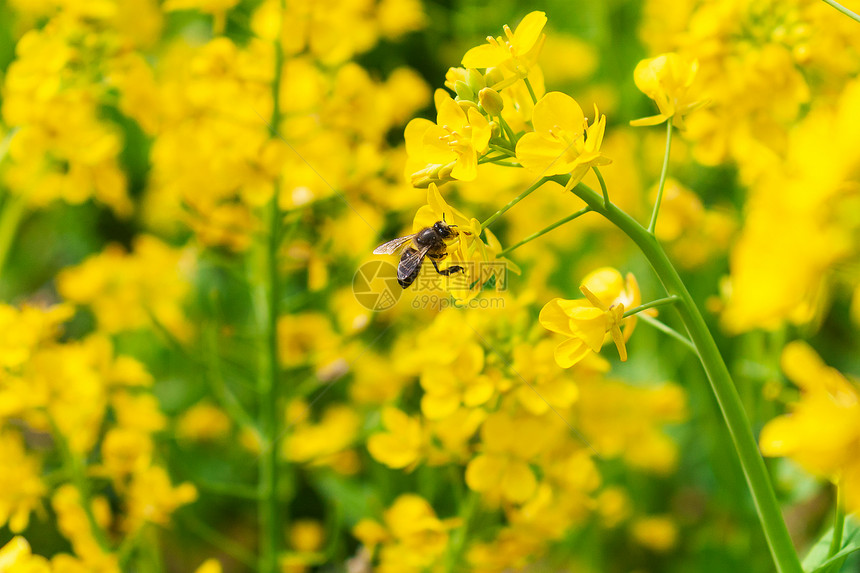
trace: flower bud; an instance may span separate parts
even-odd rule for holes
[[[503,71],[498,68],[491,68],[486,71],[484,78],[486,85],[491,87],[504,81],[505,77]]]
[[[478,93],[482,88],[486,86],[485,80],[483,75],[474,68],[470,68],[468,71],[468,75],[466,81],[471,89],[473,93]]]
[[[480,104],[487,113],[492,116],[499,116],[504,106],[504,103],[499,93],[491,88],[484,88],[479,91],[478,98]]]
[[[475,94],[466,82],[457,80],[454,84],[454,90],[457,96],[458,101],[474,101],[475,97]]]

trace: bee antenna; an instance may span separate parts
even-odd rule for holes
[[[444,211],[443,213],[442,211],[442,221],[445,222],[446,222],[445,215]]]

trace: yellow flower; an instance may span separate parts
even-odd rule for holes
[[[176,434],[178,438],[188,440],[201,442],[212,441],[217,441],[226,437],[230,432],[232,425],[230,418],[219,408],[207,402],[198,402],[182,414],[177,423]]]
[[[573,98],[560,92],[550,92],[540,99],[535,106],[532,120],[535,131],[522,136],[516,146],[516,157],[524,167],[545,176],[569,173],[571,177],[565,189],[570,189],[580,181],[591,167],[608,164],[610,160],[600,153],[600,148],[605,131],[606,117],[600,115],[596,107],[594,119],[590,127],[579,105]]]
[[[580,288],[587,299],[566,300],[559,298],[553,299],[542,308],[539,319],[542,326],[550,331],[565,335],[568,339],[559,344],[555,351],[555,358],[558,365],[564,368],[569,368],[587,356],[590,351],[599,352],[608,332],[617,347],[622,362],[627,360],[626,344],[636,323],[635,316],[623,318],[625,310],[638,306],[641,300],[638,284],[632,274],[627,275],[626,284],[618,270],[605,268],[593,272],[585,278]]]
[[[212,558],[205,561],[196,569],[194,573],[222,573],[222,567],[220,562],[216,559]]]
[[[307,419],[307,408],[283,444],[283,455],[290,461],[318,466],[337,466],[342,454],[346,453],[357,438],[361,423],[361,419],[354,409],[345,405],[332,405],[325,410],[319,423],[313,423]]]
[[[666,516],[649,516],[637,519],[632,526],[632,533],[635,540],[640,544],[656,552],[664,552],[668,551],[674,547],[677,541],[678,535],[678,530],[677,526],[673,520]]]
[[[30,513],[40,507],[41,497],[48,492],[40,477],[40,462],[33,456],[27,454],[23,440],[19,434],[11,430],[4,430],[0,435],[0,525],[8,525],[10,530],[16,534],[22,531],[28,526]]]
[[[860,391],[839,372],[825,365],[819,356],[805,343],[797,341],[788,344],[783,351],[781,363],[786,375],[801,388],[800,400],[791,405],[791,413],[775,418],[766,424],[760,435],[760,447],[765,456],[788,456],[809,471],[837,483],[844,493],[846,506],[849,511],[860,511]]]
[[[386,407],[382,413],[382,423],[387,432],[372,434],[367,441],[368,450],[374,459],[392,468],[398,469],[402,468],[413,469],[423,456],[426,448],[426,435],[419,418],[413,418],[394,407]]]
[[[534,11],[525,16],[513,32],[506,24],[503,28],[506,38],[488,36],[486,44],[468,50],[461,61],[464,68],[500,68],[504,73],[506,79],[491,86],[498,91],[528,76],[530,69],[535,65],[546,36],[541,33],[548,19],[544,12]]]
[[[152,523],[162,525],[167,525],[173,512],[179,507],[195,501],[197,497],[197,490],[192,484],[187,482],[174,487],[166,471],[162,467],[152,466],[133,476],[126,499],[128,505],[125,525],[128,532],[135,532],[146,523]]]
[[[496,412],[486,419],[481,429],[481,440],[484,452],[471,460],[466,469],[466,482],[470,489],[483,493],[494,500],[503,499],[508,502],[521,503],[532,497],[537,489],[537,478],[528,463],[544,448],[544,428],[538,419],[529,417],[512,418],[507,412]]]
[[[46,560],[42,557],[32,555],[30,545],[24,537],[20,536],[16,536],[0,548],[0,571],[12,573],[46,573],[51,570]]]
[[[81,497],[77,489],[68,483],[59,487],[54,493],[51,500],[52,506],[57,516],[57,525],[59,530],[69,541],[76,556],[87,566],[86,570],[104,573],[120,573],[117,555],[105,552],[99,544],[92,531],[90,522],[84,509],[81,505]],[[92,502],[92,509],[99,527],[106,528],[110,523],[111,518],[110,507],[105,498],[95,498]]]
[[[476,407],[488,401],[494,392],[494,386],[491,380],[480,374],[484,366],[484,350],[479,344],[473,342],[462,348],[460,354],[451,364],[443,366],[432,366],[421,372],[420,383],[425,392],[421,402],[421,410],[428,419],[436,420],[448,417],[457,411],[461,404],[467,407]]]
[[[631,121],[631,125],[636,126],[656,125],[671,119],[675,127],[684,128],[684,116],[704,104],[706,102],[695,100],[690,92],[698,70],[698,60],[690,60],[676,53],[668,53],[653,58],[640,61],[634,71],[634,80],[638,88],[646,95],[655,101],[660,112],[658,115]]]
[[[437,112],[437,123],[421,118],[414,119],[407,124],[405,132],[407,152],[410,157],[410,163],[408,168],[413,187],[425,187],[435,180],[455,179],[465,181],[474,180],[477,176],[478,156],[487,150],[491,134],[489,123],[474,104],[455,102],[445,90],[439,89],[434,95]],[[424,167],[417,171],[410,171],[419,165]]]
[[[398,497],[389,509],[384,512],[384,525],[369,519],[361,520],[352,531],[368,548],[381,544],[378,567],[373,570],[383,573],[392,573],[401,572],[408,573],[432,570],[434,565],[444,554],[448,544],[449,535],[448,530],[461,524],[459,518],[440,520],[428,502],[420,496],[413,494],[405,494]]]
[[[212,14],[214,19],[213,26],[214,31],[217,35],[223,33],[226,23],[226,13],[240,2],[238,0],[168,0],[163,4],[163,9],[167,11],[188,10],[195,9],[205,13]]]

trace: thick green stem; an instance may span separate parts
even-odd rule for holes
[[[659,182],[657,195],[653,209],[648,231],[653,234],[655,231],[658,214],[662,199],[667,174],[670,155],[672,135],[672,123],[671,118],[667,122],[666,144],[663,164]]]
[[[843,14],[856,21],[860,23],[860,15],[848,9],[840,4],[834,0],[824,0],[824,2],[836,9]]]
[[[258,573],[276,573],[278,569],[278,554],[281,548],[282,523],[278,492],[278,440],[281,430],[280,417],[278,413],[280,403],[278,341],[277,323],[279,312],[279,287],[277,259],[282,219],[279,204],[280,179],[273,183],[273,192],[267,208],[267,227],[261,245],[261,272],[255,288],[254,297],[261,337],[258,382],[258,400],[257,425],[261,436],[260,453],[258,461],[258,514],[259,536]],[[272,86],[273,109],[270,124],[273,130],[277,130],[280,122],[280,93],[283,59],[280,39],[275,41],[275,74]],[[281,9],[286,9],[282,0]]]
[[[640,248],[666,289],[667,293],[678,297],[677,309],[701,360],[739,459],[776,568],[779,573],[802,573],[802,569],[787,529],[763,459],[760,454],[751,428],[728,370],[715,342],[699,310],[681,278],[653,234],[628,215],[612,204],[604,208],[601,195],[580,182],[571,190],[595,211],[601,214],[627,235]],[[550,178],[565,186],[569,176],[557,176]]]
[[[496,220],[507,211],[545,183],[548,179],[544,177],[541,178],[502,208],[492,215],[485,221],[481,225],[482,228],[486,228],[492,224]]]
[[[832,538],[828,553],[828,560],[836,555],[841,550],[845,516],[843,507],[844,503],[843,489],[837,482],[836,489],[837,495]]]
[[[590,207],[586,207],[556,222],[533,234],[528,236],[516,244],[500,252],[497,257],[503,256],[522,246],[567,223],[574,220],[583,215],[591,211]]]

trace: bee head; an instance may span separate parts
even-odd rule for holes
[[[454,228],[458,226],[454,225],[448,225],[445,221],[443,212],[443,221],[438,221],[433,225],[433,229],[444,239],[457,235],[458,233]]]

